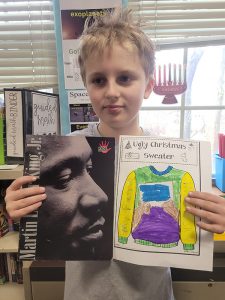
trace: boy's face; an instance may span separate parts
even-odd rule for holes
[[[97,54],[91,57],[85,62],[86,78],[86,87],[90,97],[95,112],[100,119],[102,124],[116,129],[120,128],[123,129],[138,125],[138,113],[144,98],[148,98],[152,90],[153,84],[153,80],[149,80],[146,76],[138,54],[137,50],[115,44],[112,49],[106,49],[102,56]]]

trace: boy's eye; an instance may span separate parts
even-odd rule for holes
[[[120,77],[119,75],[118,81],[123,84],[129,83],[131,80],[130,76],[126,75],[121,75]]]
[[[93,79],[92,82],[94,84],[98,86],[101,86],[105,84],[106,80],[104,77],[97,77]]]

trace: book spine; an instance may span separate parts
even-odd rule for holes
[[[24,260],[34,260],[36,255],[37,226],[38,220],[38,211],[34,211],[21,219],[20,224],[19,252],[19,259]],[[29,175],[36,176],[38,179],[40,176],[40,164],[42,156],[41,146],[42,136],[35,136],[27,135],[26,141],[26,145],[24,165],[24,175]],[[38,185],[36,182],[29,185],[30,186]]]
[[[23,282],[23,278],[22,265],[23,267],[22,261],[18,259],[18,258],[17,256],[15,261],[16,265],[16,273],[17,283],[22,284]]]
[[[18,161],[23,159],[24,153],[24,142],[23,119],[23,94],[22,90],[15,90],[4,90],[5,104],[6,129],[6,149],[7,163],[14,163]]]
[[[9,282],[12,282],[12,277],[11,264],[10,254],[11,255],[10,253],[6,253],[6,257],[7,265],[8,278]]]
[[[9,275],[7,263],[7,256],[5,252],[3,256],[4,264],[4,268],[6,280],[7,283],[9,280]]]
[[[32,91],[28,90],[23,90],[23,114],[24,116],[23,121],[24,131],[24,135],[29,135],[33,134],[33,108],[32,95]],[[25,144],[24,145],[25,147]]]
[[[5,124],[4,109],[3,105],[2,108],[0,105],[0,165],[5,164],[5,158],[4,145],[5,143],[4,144],[5,130]]]
[[[9,232],[9,228],[7,219],[4,207],[4,204],[2,203],[0,203],[0,237],[4,236],[5,234]]]
[[[10,264],[11,268],[12,282],[17,282],[16,274],[16,270],[15,259],[14,254],[10,253]]]
[[[0,253],[0,284],[4,284],[6,281],[5,267],[4,254],[2,253]]]

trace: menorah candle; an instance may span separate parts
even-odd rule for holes
[[[164,79],[163,84],[166,85],[166,65],[164,63]]]
[[[159,64],[158,71],[158,85],[161,85],[161,67]]]
[[[185,84],[186,82],[186,65],[184,65],[183,72],[184,76],[183,74],[184,82]]]
[[[171,63],[169,63],[169,77],[168,81],[171,82]]]
[[[173,78],[173,83],[176,84],[176,64],[174,64],[174,69],[173,74],[174,80]]]
[[[181,84],[181,64],[179,64],[179,84]]]

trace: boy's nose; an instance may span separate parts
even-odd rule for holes
[[[106,98],[111,100],[115,100],[119,98],[120,94],[119,87],[115,80],[108,80],[108,82],[106,88]]]

